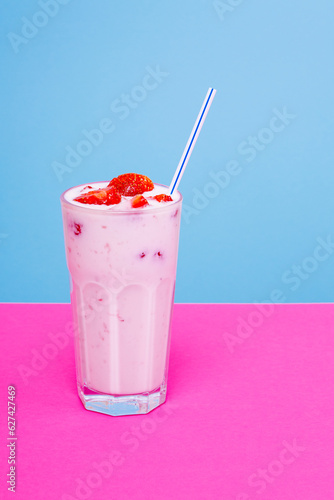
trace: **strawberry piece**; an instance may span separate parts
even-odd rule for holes
[[[155,199],[159,202],[168,202],[173,201],[172,197],[168,195],[164,194],[160,194],[153,197]]]
[[[138,174],[132,173],[123,174],[111,180],[108,187],[114,186],[121,195],[128,196],[133,196],[141,194],[146,191],[150,191],[154,189],[154,185],[152,181],[146,176]]]
[[[142,207],[149,204],[145,197],[141,196],[142,195],[137,195],[132,199],[131,204],[133,208],[137,208]]]
[[[74,233],[75,235],[79,235],[81,232],[81,226],[83,225],[74,222],[73,224],[74,226]]]
[[[73,200],[85,204],[90,204],[101,205],[103,204],[108,205],[112,205],[120,203],[121,199],[120,193],[113,187],[101,188],[103,189],[93,190],[88,192],[80,195]]]

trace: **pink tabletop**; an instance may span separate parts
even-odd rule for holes
[[[70,305],[54,304],[5,304],[1,306],[2,350],[0,396],[0,461],[1,465],[0,498],[14,498],[7,488],[5,474],[9,473],[8,457],[11,449],[7,421],[7,385],[16,387],[16,434],[15,447],[17,500],[129,499],[325,500],[334,499],[334,406],[333,399],[334,377],[334,307],[329,304],[307,305],[278,305],[260,309],[254,305],[175,305],[174,313],[168,396],[163,406],[144,416],[113,417],[84,410],[76,392],[73,341],[63,333],[71,317]]]

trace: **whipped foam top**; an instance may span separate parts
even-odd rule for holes
[[[135,196],[122,196],[121,202],[119,204],[111,205],[106,205],[84,204],[73,200],[78,196],[87,192],[107,187],[110,181],[105,181],[101,182],[96,182],[78,186],[71,188],[64,193],[64,199],[68,202],[74,205],[95,210],[112,211],[144,211],[169,205],[180,200],[181,196],[179,192],[175,191],[172,196],[173,202],[159,202],[156,200],[150,198],[160,194],[169,194],[169,187],[158,184],[154,184],[154,190],[143,192],[142,194],[147,200],[149,204],[139,208],[133,208],[131,205],[131,201]]]

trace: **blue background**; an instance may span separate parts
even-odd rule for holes
[[[285,302],[324,302],[333,300],[334,253],[331,247],[321,253],[321,260],[312,257],[320,238],[334,237],[333,90],[334,5],[332,1],[266,0],[213,2],[191,0],[160,2],[153,1],[93,2],[72,0],[46,6],[53,15],[40,14],[42,2],[1,0],[2,93],[3,118],[1,122],[2,160],[0,247],[2,275],[1,301],[69,302],[69,288],[64,251],[59,195],[67,188],[80,183],[109,179],[128,170],[148,174],[154,181],[169,184],[208,87],[216,87],[217,93],[180,186],[188,209],[198,208],[198,193],[215,195],[202,201],[203,207],[182,220],[176,302],[248,302],[269,300],[274,289],[279,289]],[[78,165],[57,178],[53,166],[56,161],[64,164],[67,145],[75,149],[84,137],[82,130],[96,129],[104,118],[110,118],[114,128]],[[232,159],[238,162],[238,171],[224,187],[210,186],[210,172],[224,172]],[[123,113],[113,111],[110,105],[123,94],[137,95],[136,106]],[[282,112],[285,106],[290,117],[280,132],[262,131],[270,125],[275,109]],[[154,90],[140,91],[148,67],[164,72]],[[250,136],[262,137],[259,151],[245,153]],[[303,266],[302,277],[292,279],[294,265]],[[38,24],[39,28],[29,27],[23,17]]]

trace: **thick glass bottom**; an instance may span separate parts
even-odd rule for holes
[[[88,410],[93,411],[113,416],[131,415],[142,414],[146,414],[153,410],[165,402],[166,398],[166,385],[162,385],[152,392],[132,395],[113,395],[101,393],[93,391],[85,386],[78,386],[78,390],[79,396],[84,406]]]

